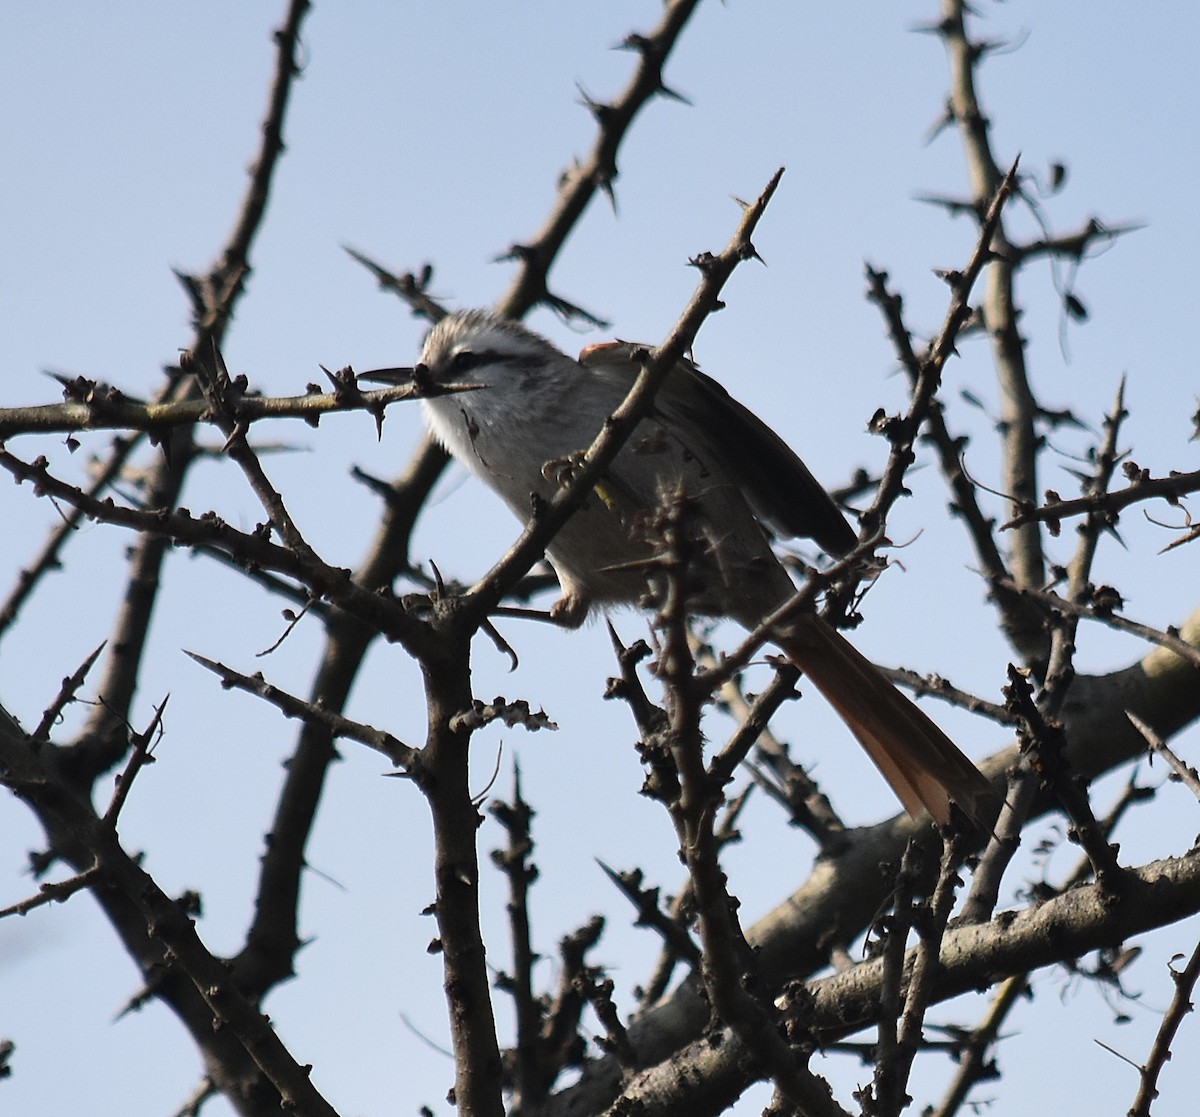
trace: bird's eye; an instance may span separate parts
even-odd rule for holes
[[[451,357],[450,364],[450,373],[457,375],[465,373],[481,364],[481,355],[470,350],[460,350]]]

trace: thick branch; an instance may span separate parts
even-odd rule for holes
[[[843,848],[817,862],[809,880],[746,933],[755,949],[759,975],[774,988],[818,970],[828,963],[828,943],[853,941],[869,923],[886,900],[887,883],[878,872],[879,863],[898,862],[908,841],[919,832],[906,815],[876,826],[847,833]],[[1168,738],[1200,716],[1200,690],[1195,667],[1167,650],[1157,649],[1133,665],[1105,677],[1077,676],[1061,712],[1069,744],[1067,757],[1072,769],[1084,779],[1091,779],[1143,753],[1146,744],[1124,715],[1131,708]],[[708,1008],[690,980],[657,1007],[646,1012],[630,1029],[631,1042],[645,1064],[660,1064],[674,1075],[685,1048],[691,1060],[708,1021]],[[620,1068],[609,1059],[591,1062],[580,1085],[555,1096],[548,1114],[572,1114],[608,1104],[596,1098],[614,1098],[620,1086]],[[998,781],[1021,757],[1015,744],[980,764],[986,775]],[[1198,611],[1181,628],[1182,638],[1200,647],[1200,615]],[[927,830],[921,830],[929,864],[937,864],[939,849]],[[1035,808],[1035,815],[1054,806],[1044,797]],[[713,1083],[714,1096],[722,1096],[727,1083]]]
[[[1097,886],[1079,887],[1025,911],[1003,914],[987,924],[962,927],[948,932],[943,941],[931,1000],[940,1002],[977,989],[1007,975],[1019,975],[1111,945],[1200,911],[1200,851],[1179,858],[1155,862],[1130,871],[1130,890],[1117,899]],[[744,1046],[729,1028],[717,1036],[707,1035],[674,1052],[672,1057],[623,1084],[617,1075],[586,1074],[579,1085],[553,1098],[543,1117],[562,1117],[587,1112],[622,1112],[624,1103],[637,1098],[638,1112],[647,1116],[692,1112],[691,1106],[738,1096],[757,1076]],[[885,963],[879,958],[810,984],[802,995],[803,1007],[796,1007],[823,1045],[833,1043],[870,1025],[877,1015]]]

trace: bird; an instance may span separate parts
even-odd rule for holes
[[[752,631],[798,592],[771,545],[775,538],[809,538],[831,556],[844,556],[857,545],[857,533],[820,483],[782,438],[689,359],[680,358],[659,386],[650,414],[638,424],[583,506],[564,523],[545,549],[562,591],[550,614],[557,624],[576,628],[595,610],[644,600],[654,555],[646,523],[668,490],[685,494],[692,566],[688,572],[689,609],[697,615],[730,618]],[[413,368],[376,370],[360,378],[395,383],[407,378],[434,386],[453,383],[478,390],[426,396],[421,403],[430,433],[456,460],[485,482],[524,523],[538,501],[549,501],[634,384],[647,348],[620,341],[592,344],[575,359],[523,324],[487,309],[452,312],[433,325]],[[984,827],[992,791],[989,782],[938,726],[826,620],[809,609],[772,625],[771,639],[829,702],[914,819],[928,815],[940,826],[950,825],[955,805],[973,825]]]

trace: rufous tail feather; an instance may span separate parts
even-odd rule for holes
[[[985,777],[925,713],[891,684],[871,662],[822,619],[810,615],[774,633],[772,639],[828,700],[866,751],[910,815],[916,818],[925,809],[940,826],[950,823],[952,802],[978,827],[990,825],[986,809],[995,794]]]

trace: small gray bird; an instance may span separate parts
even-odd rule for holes
[[[680,360],[659,386],[651,416],[642,421],[608,469],[592,498],[568,520],[546,549],[563,594],[550,612],[557,623],[577,627],[595,606],[637,602],[645,597],[651,546],[640,529],[668,488],[686,493],[695,559],[689,582],[691,608],[700,615],[729,617],[752,630],[796,593],[795,586],[771,549],[770,536],[813,538],[825,551],[838,556],[852,550],[857,536],[820,483],[778,435],[688,360]],[[433,383],[482,384],[481,390],[426,398],[422,405],[432,434],[456,458],[497,492],[523,523],[529,518],[532,498],[548,499],[630,390],[640,368],[629,343],[591,345],[576,361],[521,324],[477,309],[449,315],[431,329],[415,372]],[[939,825],[950,822],[952,801],[977,825],[984,825],[992,789],[980,772],[927,716],[887,681],[876,667],[816,613],[802,613],[772,628],[772,639],[832,704],[914,818],[926,809]],[[413,375],[413,369],[366,373],[364,378],[391,381]]]

